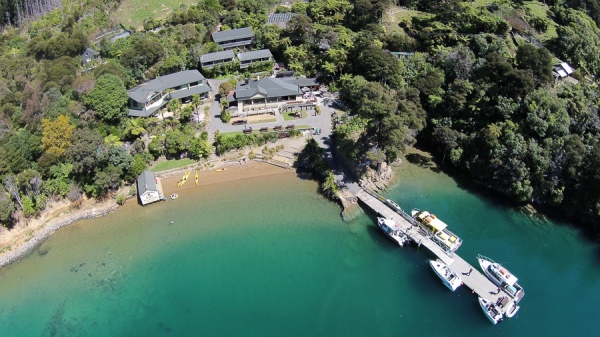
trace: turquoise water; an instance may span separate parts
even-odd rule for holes
[[[379,232],[370,215],[364,215],[350,223],[344,223],[339,216],[340,208],[318,196],[315,182],[298,179],[295,174],[284,174],[202,187],[202,192],[183,194],[176,200],[143,208],[132,203],[106,218],[84,221],[59,231],[28,257],[18,263],[0,270],[0,336],[423,336],[533,336],[594,336],[600,296],[600,262],[598,246],[588,241],[572,226],[528,217],[467,190],[445,175],[407,164],[399,171],[399,185],[386,194],[405,208],[417,207],[434,212],[465,240],[458,253],[474,265],[478,252],[503,263],[518,276],[527,293],[516,317],[494,327],[484,316],[473,294],[462,288],[451,294],[429,269],[427,252],[414,247],[398,248]]]

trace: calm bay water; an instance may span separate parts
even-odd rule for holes
[[[58,232],[23,261],[0,270],[0,336],[423,336],[534,336],[588,336],[596,334],[600,294],[600,255],[598,247],[569,225],[531,218],[467,190],[445,175],[406,163],[399,171],[399,184],[386,194],[406,209],[417,207],[434,212],[465,240],[458,253],[474,265],[478,252],[501,262],[519,277],[526,294],[517,316],[495,327],[484,317],[475,297],[464,287],[452,293],[445,288],[429,268],[427,251],[413,247],[398,248],[379,232],[371,215],[364,215],[349,224],[340,220],[340,208],[317,195],[315,182],[298,179],[293,173],[206,186],[198,193],[181,195],[179,199],[143,208],[133,203],[104,218],[80,222]]]

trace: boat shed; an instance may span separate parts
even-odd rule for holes
[[[141,204],[144,205],[165,199],[163,195],[162,187],[159,180],[153,172],[147,170],[142,172],[142,173],[137,179],[138,194]]]

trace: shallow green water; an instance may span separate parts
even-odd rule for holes
[[[132,204],[105,218],[81,222],[58,232],[25,260],[0,270],[0,336],[422,336],[478,336],[485,335],[530,336],[594,336],[600,296],[600,261],[598,248],[569,226],[531,219],[481,196],[470,193],[446,176],[407,164],[400,170],[400,185],[386,194],[405,208],[417,207],[434,212],[466,241],[458,252],[469,261],[476,264],[475,254],[481,253],[501,262],[518,276],[527,293],[517,317],[493,327],[484,316],[473,294],[462,288],[451,294],[441,283],[427,265],[428,253],[413,247],[398,248],[378,232],[371,216],[365,215],[350,223],[341,222],[338,207],[316,195],[316,184],[286,174],[203,187],[203,192],[145,208]]]

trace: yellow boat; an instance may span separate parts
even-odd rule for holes
[[[215,171],[217,172],[222,172],[227,170],[227,168],[220,168]]]
[[[198,173],[196,169],[195,174],[195,185],[198,186]]]

